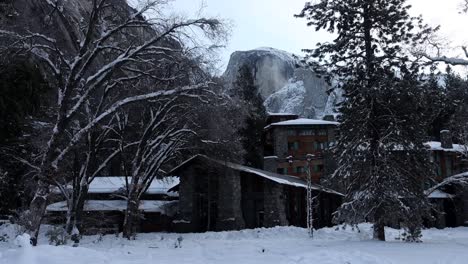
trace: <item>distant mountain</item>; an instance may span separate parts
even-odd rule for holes
[[[272,48],[258,48],[258,49],[246,51],[237,51],[232,54],[226,70],[223,76],[230,87],[235,82],[239,68],[243,65],[247,65],[251,70],[254,75],[255,81],[260,93],[264,99],[267,111],[277,113],[291,113],[300,115],[301,117],[314,118],[321,118],[324,114],[333,114],[333,106],[340,97],[334,95],[328,96],[327,91],[330,88],[324,80],[319,78],[309,69],[298,67],[298,59],[290,53]]]

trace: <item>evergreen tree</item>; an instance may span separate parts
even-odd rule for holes
[[[421,18],[411,17],[408,13],[409,7],[404,0],[321,0],[314,3],[308,3],[298,16],[307,18],[309,26],[315,26],[316,31],[324,29],[337,35],[333,42],[318,44],[316,49],[306,50],[309,54],[308,58],[315,58],[311,65],[327,75],[329,81],[333,78],[338,87],[344,91],[344,101],[339,106],[340,111],[338,141],[335,151],[339,167],[333,175],[332,179],[344,182],[346,186],[344,201],[336,215],[335,221],[353,224],[368,220],[374,222],[374,239],[385,240],[384,225],[401,222],[409,231],[409,240],[419,239],[422,220],[429,208],[429,203],[424,193],[424,184],[431,175],[427,151],[423,145],[426,135],[426,121],[421,114],[423,105],[420,99],[425,90],[418,80],[421,65],[405,53],[405,46],[421,43],[432,29],[424,25]]]
[[[43,115],[47,106],[47,97],[46,95],[47,87],[37,67],[31,65],[20,59],[14,63],[9,56],[0,58],[0,169],[0,215],[11,215],[18,208],[28,202],[30,190],[26,190],[26,186],[30,187],[32,181],[24,181],[29,168],[14,158],[14,156],[25,158],[26,155],[36,149],[35,142],[39,141],[40,130],[30,121]]]
[[[263,102],[264,102],[254,82],[254,77],[248,66],[244,65],[239,69],[237,79],[233,86],[233,90],[243,106],[243,111],[245,115],[244,123],[239,132],[242,138],[242,144],[245,152],[244,161],[246,165],[258,168],[263,168],[263,131],[266,124],[266,120],[267,114]]]
[[[440,72],[436,70],[436,65],[431,65],[429,77],[424,80],[425,92],[421,100],[425,105],[424,110],[422,113],[429,122],[427,131],[431,140],[440,140],[440,131],[447,128],[447,125],[453,112],[454,103],[449,100],[447,91],[441,81],[444,76]]]
[[[444,112],[447,113],[445,117],[445,123],[443,128],[451,130],[456,142],[464,145],[468,145],[468,80],[453,72],[453,71],[449,65],[446,70],[445,80],[444,78],[445,86],[445,97]],[[464,153],[465,157],[468,155],[468,153]]]

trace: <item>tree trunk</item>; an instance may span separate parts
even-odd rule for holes
[[[133,193],[129,195],[129,199],[127,203],[127,210],[125,216],[123,232],[123,236],[128,239],[130,240],[135,238],[136,233],[139,222],[139,204],[140,202],[135,192],[133,192]]]
[[[70,215],[67,218],[66,231],[69,236],[74,243],[79,243],[80,235],[80,234],[82,230],[82,224],[81,222],[84,205],[85,201],[84,197],[88,196],[87,195],[87,191],[86,193],[82,193],[77,196],[74,196],[73,201],[72,199],[71,205],[72,207],[70,211]],[[76,230],[80,231],[77,234]]]
[[[373,235],[373,239],[383,241],[385,241],[385,226],[383,216],[383,212],[382,214],[383,209],[381,208],[377,208],[374,218]]]
[[[33,199],[30,204],[28,215],[26,220],[28,224],[26,226],[27,232],[30,236],[30,241],[33,246],[36,246],[38,241],[38,236],[42,219],[45,213],[47,204],[47,200],[49,193],[49,186],[44,180],[39,180],[37,184],[37,188]]]

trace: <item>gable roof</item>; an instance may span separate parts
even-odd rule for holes
[[[298,116],[297,114],[289,113],[274,113],[268,112],[268,116],[270,117],[275,116]]]
[[[280,184],[292,186],[302,188],[307,188],[307,183],[304,179],[297,177],[288,175],[284,175],[275,173],[238,164],[230,162],[224,161],[219,160],[208,157],[204,155],[197,155],[185,161],[178,166],[173,169],[168,175],[177,175],[179,171],[192,162],[198,159],[207,161],[212,162],[217,164],[234,170],[243,172],[255,175],[269,180]],[[343,196],[344,195],[340,193],[317,184],[312,184],[312,189],[315,190],[325,192],[332,194]]]
[[[121,190],[126,188],[126,183],[131,180],[130,177],[120,176],[100,176],[94,178],[92,182],[90,183],[88,193],[93,194],[110,194],[115,193]],[[151,183],[146,193],[147,194],[152,194],[165,195],[177,197],[178,194],[170,191],[170,189],[179,184],[179,179],[176,177],[166,177],[162,179],[154,179]],[[60,189],[54,187],[51,191],[58,194],[60,193]],[[67,187],[71,189],[71,186]]]
[[[273,123],[265,127],[265,129],[267,129],[271,127],[284,126],[303,126],[322,125],[335,126],[339,125],[339,122],[316,119],[313,119],[299,118],[297,119],[290,120],[274,123]]]

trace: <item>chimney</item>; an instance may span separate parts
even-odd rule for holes
[[[272,172],[276,173],[277,172],[278,158],[277,156],[267,156],[269,157],[264,157],[264,159],[263,170]]]
[[[441,132],[440,130],[441,146],[442,148],[447,149],[451,149],[453,148],[452,137],[451,132],[448,130],[442,130]]]

